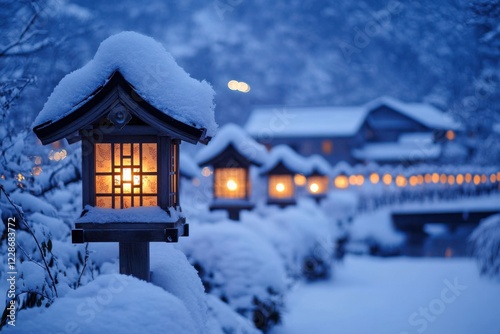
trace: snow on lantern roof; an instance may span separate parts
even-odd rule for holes
[[[214,116],[214,91],[209,83],[191,78],[175,61],[162,45],[153,39],[135,32],[128,31],[119,33],[108,38],[101,43],[93,59],[83,67],[65,76],[57,85],[33,123],[34,129],[39,128],[67,117],[86,104],[94,97],[97,92],[105,86],[115,73],[119,72],[140,98],[159,111],[177,121],[198,129],[204,129],[206,137],[210,137],[215,134],[217,127]]]
[[[306,158],[302,156],[297,153],[287,145],[279,145],[272,148],[268,158],[264,164],[261,169],[261,174],[265,174],[270,172],[281,165],[287,169],[292,173],[307,175],[311,174],[311,165]]]
[[[345,161],[341,160],[343,161],[339,161],[332,169],[331,175],[334,176],[336,176],[342,174],[348,175],[352,173],[353,168]]]
[[[214,163],[223,153],[230,146],[245,159],[250,163],[259,166],[264,163],[268,154],[264,146],[258,143],[251,137],[238,125],[230,123],[221,127],[217,134],[206,147],[200,150],[196,158],[198,165],[209,165]]]
[[[330,165],[322,156],[318,155],[313,155],[307,159],[307,161],[309,165],[310,170],[310,174],[330,175],[331,171],[331,167]]]
[[[258,107],[253,110],[245,126],[246,131],[255,138],[267,138],[271,136],[276,138],[291,137],[346,137],[356,135],[369,113],[382,106],[386,106],[432,129],[458,130],[462,127],[448,115],[428,104],[422,103],[405,103],[390,97],[380,97],[361,106],[317,107]]]

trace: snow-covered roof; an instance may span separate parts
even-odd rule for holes
[[[331,171],[331,166],[322,156],[318,155],[313,155],[307,159],[307,163],[309,164],[310,172],[311,173],[318,173],[322,175],[330,175]]]
[[[260,107],[253,110],[245,126],[246,131],[255,138],[264,137],[268,138],[270,134],[274,137],[293,137],[310,136],[319,137],[342,136],[350,136],[357,132],[366,117],[367,110],[359,107],[283,107],[279,108],[275,107]]]
[[[283,137],[343,137],[355,135],[363,124],[368,114],[375,109],[384,105],[393,109],[432,129],[452,129],[457,130],[462,127],[448,115],[428,104],[420,103],[404,103],[391,97],[381,97],[361,106],[329,107],[257,107],[253,109],[247,122],[245,128],[249,134],[256,138],[263,137],[267,138],[271,135],[276,138]]]
[[[215,134],[217,127],[214,116],[214,91],[209,83],[191,78],[176,62],[160,43],[151,38],[135,32],[128,31],[119,33],[108,38],[101,43],[93,59],[83,67],[65,76],[56,87],[35,120],[32,126],[36,127],[48,122],[55,122],[72,113],[90,100],[95,92],[106,84],[113,73],[118,72],[131,84],[138,95],[145,101],[160,111],[176,120],[199,129],[206,129],[208,138]]]
[[[413,143],[428,144],[432,144],[434,140],[434,136],[432,132],[423,133],[419,132],[414,132],[416,133],[405,133],[401,134],[398,138],[399,143]]]
[[[360,160],[389,161],[395,161],[399,160],[404,161],[427,160],[437,159],[441,153],[441,146],[437,144],[423,144],[418,142],[400,143],[387,142],[385,143],[367,144],[361,148],[352,150],[352,155],[356,158]]]
[[[403,102],[391,97],[386,96],[382,96],[365,104],[364,107],[371,111],[382,106],[387,106],[428,127],[434,129],[441,129],[446,130],[450,129],[457,130],[461,129],[460,124],[455,121],[451,116],[441,111],[429,104],[423,103],[409,103]]]
[[[347,175],[352,173],[352,167],[345,161],[339,161],[332,169],[331,174],[332,176],[336,176],[341,174],[345,174]]]
[[[215,136],[207,146],[202,148],[198,153],[196,157],[196,161],[200,166],[205,164],[219,155],[230,145],[231,145],[244,157],[255,164],[261,165],[265,162],[267,154],[266,148],[262,145],[258,143],[251,137],[240,126],[230,123],[221,127]]]
[[[311,171],[311,166],[305,157],[301,156],[288,146],[286,145],[280,145],[273,147],[265,163],[261,169],[261,173],[266,173],[276,167],[281,163],[288,169],[292,172],[300,174],[309,175]]]

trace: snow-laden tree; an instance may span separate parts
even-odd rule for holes
[[[469,240],[471,245],[472,255],[476,258],[481,274],[495,278],[500,279],[500,215],[491,216],[481,222],[479,226],[472,233]]]

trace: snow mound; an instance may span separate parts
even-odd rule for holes
[[[474,230],[469,239],[472,247],[472,253],[478,264],[481,274],[496,278],[500,280],[500,214],[496,214],[483,220],[478,227]]]
[[[206,161],[210,160],[218,155],[230,145],[231,145],[242,155],[249,160],[259,165],[263,164],[267,156],[267,152],[264,146],[258,143],[251,137],[239,125],[229,123],[221,127],[217,134],[207,146],[200,150],[196,158],[198,164],[203,165]]]
[[[207,136],[213,136],[217,128],[214,116],[214,104],[213,100],[215,93],[209,83],[191,78],[175,61],[162,45],[153,39],[135,32],[128,31],[119,33],[108,38],[101,43],[93,59],[83,67],[65,76],[56,87],[32,125],[37,126],[49,121],[55,121],[71,113],[81,106],[94,91],[103,86],[115,71],[119,71],[143,99],[159,110],[179,121],[189,124],[198,128],[207,128]]]
[[[19,313],[19,318],[16,325],[21,326],[24,333],[91,333],[98,334],[121,333],[164,333],[188,334],[197,333],[195,326],[189,312],[184,304],[176,297],[161,288],[130,276],[114,274],[115,275],[103,275],[86,285],[68,293],[64,298],[57,299],[51,307],[30,309]],[[6,325],[7,329],[13,328]]]

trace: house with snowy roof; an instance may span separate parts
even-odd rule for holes
[[[372,161],[382,164],[413,164],[421,162],[437,162],[442,155],[444,145],[448,142],[454,141],[461,130],[461,126],[447,114],[428,104],[422,103],[406,103],[390,97],[381,97],[360,106],[288,107],[257,107],[253,109],[245,126],[246,131],[257,140],[268,147],[285,144],[290,146],[297,152],[305,156],[320,154],[333,165],[342,160],[351,164]]]

